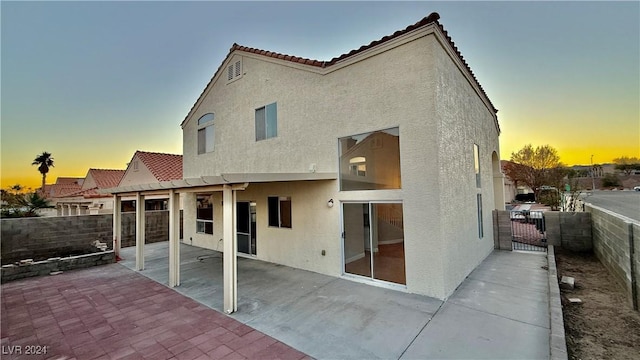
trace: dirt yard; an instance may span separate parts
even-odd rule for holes
[[[556,260],[559,279],[563,276],[570,276],[575,278],[575,288],[571,290],[561,289],[566,338],[569,355],[569,359],[580,359],[584,360],[593,359],[640,359],[640,313],[632,310],[630,304],[626,299],[622,288],[607,271],[593,254],[583,254],[570,252],[556,247]],[[579,305],[569,304],[567,298],[579,298],[584,302]]]

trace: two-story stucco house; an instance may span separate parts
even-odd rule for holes
[[[494,107],[447,34],[438,23],[438,14],[433,14],[414,25],[327,62],[308,60],[234,44],[227,56],[183,122],[184,178],[241,174],[248,186],[236,195],[238,253],[259,259],[336,276],[403,288],[408,291],[443,298],[451,294],[464,277],[493,249],[491,210],[504,206],[499,165],[499,128]],[[196,245],[215,249],[223,231],[221,192],[190,193],[185,202],[185,237]]]
[[[181,125],[183,132],[183,180],[163,183],[153,187],[131,187],[112,192],[118,196],[153,194],[168,190],[175,221],[179,193],[184,203],[184,243],[224,251],[225,311],[234,312],[237,302],[235,254],[371,284],[445,299],[494,248],[491,210],[504,207],[502,174],[500,170],[497,111],[434,13],[411,26],[328,61],[311,60],[234,44]],[[170,237],[170,286],[179,284],[179,250],[174,224]]]

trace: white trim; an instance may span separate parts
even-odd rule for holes
[[[142,192],[146,195],[162,195],[167,196],[169,190],[173,189],[179,192],[192,192],[223,191],[222,185],[232,185],[235,190],[244,190],[250,183],[273,182],[303,181],[324,180],[335,180],[339,177],[336,172],[329,172],[325,173],[315,172],[309,172],[307,173],[233,173],[221,174],[217,176],[204,176],[197,178],[186,178],[178,180],[124,186],[97,190],[102,194],[122,194],[119,196],[130,196],[134,195],[138,192]]]
[[[365,257],[365,253],[364,252],[353,256],[349,258],[344,260],[345,264],[348,264],[354,261],[356,261]]]
[[[354,274],[347,273],[343,273],[340,277],[344,279],[373,286],[395,290],[397,291],[408,292],[407,286],[405,285],[395,283],[382,280],[374,279]]]
[[[400,239],[395,239],[380,241],[379,239],[378,244],[381,245],[387,245],[400,243],[404,242],[404,238],[398,238]]]
[[[341,233],[340,239],[341,251],[341,277],[368,284],[377,284],[382,283],[384,287],[393,289],[406,291],[407,287],[406,284],[399,284],[379,279],[374,278],[374,272],[369,277],[348,273],[345,270],[347,264],[365,257],[367,253],[360,253],[345,260],[344,236],[345,230],[343,204],[368,204],[370,209],[372,204],[382,203],[397,204],[401,204],[404,212],[404,202],[401,200],[350,200],[344,201],[340,200],[340,213],[339,217]],[[402,239],[394,239],[381,242],[379,240],[377,244],[390,244],[403,242],[404,238]],[[374,257],[370,256],[370,269],[373,270],[374,266]],[[372,223],[372,212],[369,210],[369,227]],[[369,246],[372,246],[371,232],[369,232]],[[373,254],[379,251],[377,247],[374,249],[370,250]],[[405,255],[405,272],[406,270],[406,253]]]

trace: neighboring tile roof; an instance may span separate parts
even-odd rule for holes
[[[139,151],[135,151],[134,158],[137,156],[146,166],[158,181],[165,181],[182,179],[183,163],[182,159],[183,159],[182,155],[171,154]]]
[[[87,189],[80,189],[74,192],[63,195],[65,196],[59,196],[62,197],[81,197],[79,196],[86,197],[85,194],[97,194],[97,188],[93,187],[95,188]]]
[[[125,170],[99,169],[89,169],[87,176],[91,175],[95,181],[96,185],[99,189],[116,187],[125,173]]]
[[[394,33],[377,40],[334,58],[329,61],[322,61],[298,57],[239,45],[234,43],[225,58],[219,66],[215,73],[185,117],[184,122],[191,114],[196,105],[213,81],[213,80],[222,69],[222,67],[228,57],[236,50],[265,56],[307,65],[324,68],[334,65],[338,62],[393,39],[419,28],[431,24],[436,24],[456,53],[459,59],[465,67],[482,93],[489,103],[494,112],[499,112],[495,107],[478,81],[470,67],[467,63],[444,27],[438,21],[441,17],[437,12],[433,12],[416,23]]]
[[[81,190],[81,185],[76,183],[66,183],[58,183],[50,185],[45,186],[49,188],[46,192],[47,196],[52,198],[63,197]]]
[[[81,185],[84,180],[84,178],[74,177],[58,177],[56,181],[56,184],[79,184]]]

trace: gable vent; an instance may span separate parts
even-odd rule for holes
[[[232,80],[234,76],[234,66],[233,64],[228,67],[228,80]]]
[[[242,76],[242,60],[238,60],[228,66],[227,71],[227,81],[228,83],[234,81]]]

